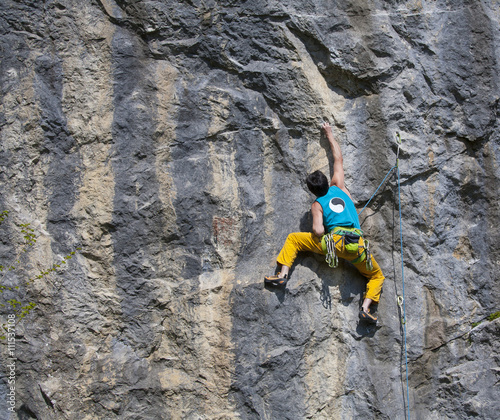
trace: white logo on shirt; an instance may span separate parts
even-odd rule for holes
[[[332,211],[336,213],[341,213],[344,211],[345,207],[345,202],[341,198],[335,197],[330,200],[329,206]]]

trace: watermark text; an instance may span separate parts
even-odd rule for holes
[[[16,361],[17,361],[15,349],[16,349],[15,338],[16,314],[9,314],[7,317],[7,349],[8,355],[6,367],[7,371],[7,385],[8,389],[7,396],[7,406],[8,411],[14,412],[16,403]]]

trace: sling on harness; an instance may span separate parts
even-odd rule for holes
[[[349,261],[354,264],[365,261],[367,270],[372,271],[373,269],[373,265],[371,255],[369,248],[369,241],[363,238],[363,232],[358,228],[336,227],[331,231],[322,237],[321,242],[322,248],[326,255],[325,260],[331,268],[336,268],[338,265],[338,258],[336,250],[336,245],[340,242],[342,242],[342,247],[349,253],[357,253],[357,257]],[[340,236],[336,241],[333,236]],[[360,243],[362,238],[363,245]]]

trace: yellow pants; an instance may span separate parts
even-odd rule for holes
[[[321,239],[309,232],[298,232],[289,234],[281,251],[278,256],[277,261],[280,264],[291,267],[299,251],[309,251],[320,254],[325,255],[322,249],[321,243]],[[379,301],[383,283],[385,278],[378,264],[372,255],[373,271],[367,270],[365,261],[353,264],[363,276],[368,279],[366,292],[364,298],[372,299],[375,303]],[[347,252],[344,248],[339,235],[334,235],[335,242],[337,242],[336,247],[338,257],[349,261],[357,258],[357,254]]]

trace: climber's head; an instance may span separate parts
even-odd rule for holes
[[[328,179],[321,171],[317,170],[307,176],[306,181],[308,187],[311,192],[318,197],[326,195],[328,191],[329,187]]]

